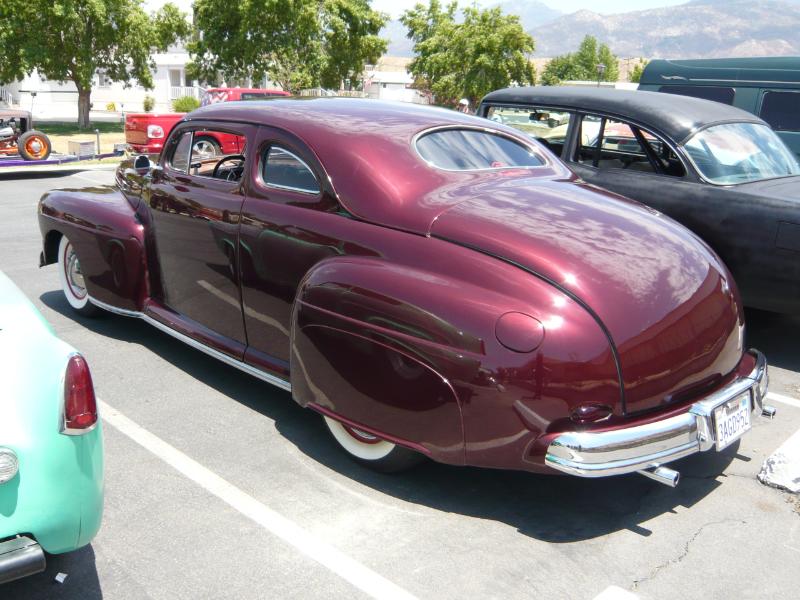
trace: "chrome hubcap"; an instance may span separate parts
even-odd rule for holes
[[[81,271],[78,259],[70,244],[66,251],[65,270],[68,284],[74,296],[80,299],[86,296],[85,282],[84,277]]]
[[[214,146],[210,143],[205,141],[200,141],[196,143],[195,142],[193,150],[195,154],[205,157],[212,157],[216,155],[216,151]]]

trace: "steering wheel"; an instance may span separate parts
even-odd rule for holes
[[[233,154],[224,157],[217,162],[212,172],[212,177],[217,178],[219,170],[223,164],[227,162],[238,161],[238,164],[232,170],[243,166],[246,157],[242,154]]]

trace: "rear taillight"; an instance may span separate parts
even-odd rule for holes
[[[74,435],[84,433],[92,428],[96,423],[98,419],[96,400],[91,375],[85,358],[75,353],[70,358],[67,365],[64,384],[64,414],[63,433]]]
[[[157,125],[148,125],[147,130],[147,137],[153,139],[159,139],[164,137],[164,131],[162,127]]]

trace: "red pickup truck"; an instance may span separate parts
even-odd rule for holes
[[[128,113],[125,117],[125,141],[134,153],[152,154],[160,153],[172,127],[184,117],[186,113]],[[240,88],[209,88],[204,93],[201,100],[201,106],[220,102],[261,99],[278,96],[290,96],[288,92],[274,89]],[[228,136],[217,133],[211,133],[195,137],[194,148],[196,152],[209,155],[240,153],[239,138],[233,135]]]

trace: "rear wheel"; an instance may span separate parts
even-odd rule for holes
[[[353,460],[376,471],[383,472],[396,472],[410,468],[424,460],[424,456],[411,450],[379,438],[369,433],[328,417],[324,416],[325,423],[334,438],[337,442]]]
[[[26,160],[46,160],[49,156],[51,152],[51,143],[48,137],[43,133],[35,130],[31,130],[26,132],[19,137],[17,142],[20,155]]]
[[[83,275],[78,258],[71,243],[66,236],[62,236],[59,243],[58,258],[59,275],[64,295],[73,310],[83,316],[90,317],[95,316],[101,311],[95,305],[90,302]]]

